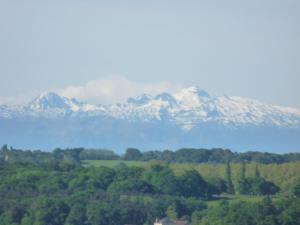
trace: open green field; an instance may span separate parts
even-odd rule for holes
[[[268,180],[273,182],[280,187],[282,193],[288,193],[291,187],[296,179],[300,179],[300,162],[290,162],[292,163],[274,164],[263,164],[251,163],[247,164],[246,169],[246,175],[249,176],[254,175],[255,167],[258,166],[260,172],[263,177]],[[184,171],[194,169],[198,171],[205,179],[218,178],[224,178],[225,174],[225,164],[215,164],[203,163],[199,164],[193,163],[171,163],[170,166],[173,171],[178,175],[183,173]],[[150,162],[136,161],[112,160],[85,160],[84,163],[86,165],[99,166],[114,167],[121,163],[124,163],[129,166],[138,166],[142,167],[147,166]],[[232,171],[232,175],[233,183],[236,184],[239,177],[240,168],[240,164],[232,163],[231,165]]]
[[[208,200],[206,202],[209,208],[216,205],[221,202],[220,201],[224,199],[229,201],[229,203],[235,203],[239,201],[250,202],[259,202],[265,197],[261,196],[245,195],[234,195],[224,194],[223,196],[222,194],[220,199],[216,199]],[[277,198],[276,197],[272,197],[273,200]]]

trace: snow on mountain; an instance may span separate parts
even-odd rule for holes
[[[190,87],[172,95],[167,93],[163,93],[154,97],[143,96],[136,99],[131,98],[129,104],[115,105],[108,110],[108,114],[125,119],[134,120],[143,120],[147,121],[153,119],[161,120],[161,111],[167,112],[173,121],[184,130],[189,130],[199,123],[208,122],[216,122],[228,126],[253,125],[279,126],[294,127],[300,127],[300,111],[296,109],[265,104],[255,100],[238,97],[232,97],[224,96],[212,97],[206,92],[197,87]]]
[[[80,109],[80,103],[77,101],[73,99],[69,99],[65,97],[59,96],[58,94],[51,92],[47,93],[44,93],[39,96],[29,103],[28,106],[29,109],[41,111],[45,110],[54,109],[65,111],[69,111],[76,112]]]
[[[198,87],[190,87],[188,88],[182,89],[182,90],[174,95],[178,102],[178,103],[187,108],[193,108],[198,106],[202,103],[208,99],[210,99],[210,97],[208,93]]]
[[[182,129],[188,131],[198,124],[205,122],[213,122],[227,126],[256,125],[292,127],[300,127],[300,111],[297,109],[266,104],[250,99],[238,97],[220,96],[211,96],[205,91],[197,87],[188,87],[174,94],[162,93],[154,97],[150,95],[144,94],[134,98],[129,98],[127,102],[122,104],[114,104],[106,106],[81,103],[74,99],[70,99],[51,92],[42,94],[29,103],[27,106],[0,106],[0,117],[28,116],[43,117],[56,117],[70,115],[74,117],[78,115],[83,116],[102,116],[111,117],[117,119],[132,121],[141,121],[145,122],[155,120],[162,120],[162,114],[167,115],[168,119],[178,126]]]
[[[271,105],[255,100],[232,96],[212,96],[198,87],[190,87],[173,94],[164,93],[154,96],[144,94],[134,98],[129,98],[127,102],[108,105],[100,105],[90,104],[67,98],[55,93],[43,93],[25,106],[10,106],[4,105],[0,106],[0,143],[9,143],[20,147],[52,149],[56,147],[84,146],[89,147],[101,146],[114,149],[123,149],[129,146],[151,149],[158,149],[188,147],[223,147],[238,150],[255,150],[260,149],[280,152],[289,151],[299,151],[300,141],[300,113],[299,109]]]

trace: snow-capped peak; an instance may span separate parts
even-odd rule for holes
[[[0,117],[13,118],[16,114],[20,117],[28,115],[36,117],[58,117],[62,115],[72,115],[72,118],[80,117],[99,116],[103,116],[109,118],[132,121],[154,121],[167,119],[184,130],[189,130],[203,123],[215,123],[227,126],[241,126],[248,125],[261,126],[259,125],[290,127],[300,127],[300,112],[298,109],[276,106],[262,103],[258,101],[239,97],[221,96],[215,96],[211,97],[207,92],[198,87],[194,86],[183,89],[175,94],[170,94],[164,92],[154,97],[147,94],[143,94],[137,97],[128,99],[127,103],[123,104],[116,104],[104,106],[88,104],[79,102],[75,99],[71,99],[64,97],[52,92],[42,94],[36,98],[25,107],[10,107],[0,106]]]
[[[192,87],[185,88],[181,90],[181,91],[176,94],[179,95],[196,95],[200,97],[204,97],[209,98],[210,96],[206,91],[202,89],[198,86],[190,86]]]
[[[80,103],[77,101],[73,99],[69,99],[65,97],[59,95],[53,92],[46,92],[48,93],[43,93],[41,94],[27,105],[29,108],[35,110],[41,110],[56,109],[63,110],[78,111],[80,107]]]
[[[187,107],[197,107],[204,101],[208,100],[210,97],[210,95],[205,91],[197,86],[193,86],[191,87],[190,87],[183,89],[177,93],[174,94],[174,96],[179,103]]]

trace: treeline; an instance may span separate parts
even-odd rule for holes
[[[173,163],[219,163],[234,162],[238,163],[245,162],[255,162],[265,164],[278,163],[276,164],[298,161],[300,160],[300,153],[293,153],[279,154],[263,152],[249,152],[241,153],[233,152],[227,149],[203,149],[183,148],[176,151],[165,150],[163,151],[149,151],[143,152],[138,149],[134,148],[128,148],[125,153],[122,159],[129,160],[139,160],[143,161],[158,160]]]
[[[254,162],[264,164],[273,164],[271,163],[279,164],[291,162],[300,161],[300,153],[292,153],[280,154],[261,152],[249,152],[241,153],[233,152],[227,149],[199,149],[185,148],[174,151],[167,150],[161,151],[148,151],[142,152],[141,150],[134,148],[129,148],[126,150],[124,155],[119,155],[110,150],[102,149],[87,149],[83,148],[55,149],[51,152],[45,152],[38,150],[33,151],[27,150],[20,150],[4,145],[0,150],[0,160],[13,161],[41,162],[45,161],[69,158],[71,160],[77,161],[84,160],[112,160],[121,159],[126,160],[147,161],[156,160],[171,163],[223,163],[232,162],[239,163],[243,162],[247,163]]]
[[[259,203],[242,202],[230,204],[225,200],[215,207],[208,207],[206,201],[215,199],[221,192],[236,193],[235,189],[241,188],[232,186],[230,164],[227,164],[226,172],[223,179],[208,181],[203,178],[199,173],[194,170],[185,171],[182,175],[175,175],[167,164],[157,163],[150,163],[146,168],[136,167],[129,167],[122,163],[113,168],[101,167],[86,167],[64,159],[40,164],[36,164],[20,162],[14,163],[1,163],[0,168],[0,225],[116,225],[125,224],[148,225],[152,224],[156,218],[165,218],[188,220],[194,225],[205,224],[215,225],[228,224],[276,224],[299,224],[300,190],[300,182],[295,184],[288,199],[278,200],[274,203],[270,200]],[[258,173],[252,176],[256,179],[249,182],[251,192],[248,194],[265,195],[273,194],[268,192],[262,192],[266,186],[265,181]],[[248,178],[241,175],[241,181]],[[259,190],[254,194],[252,190]]]

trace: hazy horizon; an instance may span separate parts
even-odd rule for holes
[[[101,84],[111,90],[116,90],[122,85],[136,90],[133,94],[144,92],[170,91],[187,86],[196,85],[213,94],[239,96],[256,99],[267,103],[300,108],[300,92],[298,86],[300,82],[300,47],[299,40],[300,2],[295,0],[281,1],[216,1],[171,1],[161,1],[137,2],[132,0],[125,3],[118,1],[80,1],[58,0],[40,2],[35,0],[24,1],[14,0],[2,0],[0,4],[0,25],[1,29],[0,42],[0,77],[3,81],[0,85],[0,104],[26,102],[41,92],[52,90],[69,91],[79,87],[89,91],[89,87]],[[120,96],[125,94],[125,87],[122,92],[118,90]],[[114,93],[110,100],[116,101]]]

